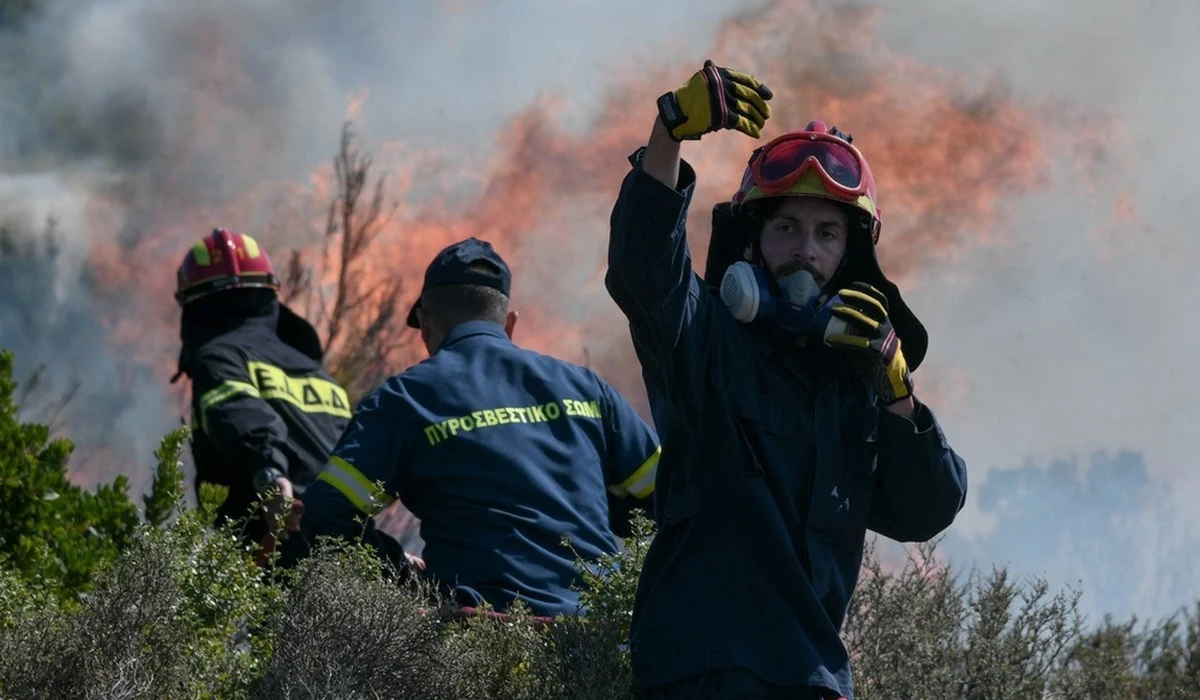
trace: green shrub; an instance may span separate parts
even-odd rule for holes
[[[384,574],[381,562],[364,545],[321,545],[293,571],[282,577],[289,590],[280,605],[273,609],[266,632],[274,641],[274,652],[256,689],[256,698],[374,698],[378,697],[449,698],[452,672],[444,653],[444,625],[433,593],[420,585],[400,585]]]
[[[51,607],[34,611],[0,634],[0,682],[9,698],[123,698],[244,697],[270,651],[268,643],[247,632],[261,622],[278,598],[278,591],[261,582],[261,574],[231,532],[214,531],[197,541],[195,518],[185,518],[177,529],[167,532],[150,531],[136,541],[117,563],[99,574],[96,587],[71,611]]]
[[[934,561],[935,542],[913,547],[907,565],[899,572],[884,572],[871,547],[865,555],[862,578],[851,604],[844,635],[853,658],[857,696],[865,700],[902,697],[939,698],[1043,698],[1051,673],[1078,639],[1082,623],[1078,610],[1079,593],[1066,592],[1051,596],[1044,581],[1036,579],[1022,585],[1011,580],[1004,569],[996,569],[988,576],[972,576],[963,582],[955,581],[949,568]]]
[[[51,437],[47,426],[20,423],[14,401],[13,360],[11,352],[0,350],[0,556],[6,557],[8,565],[30,579],[42,578],[56,582],[63,597],[69,597],[90,588],[93,572],[112,559],[131,542],[140,521],[137,509],[127,496],[128,480],[120,475],[111,484],[101,485],[94,494],[73,484],[67,478],[67,461],[74,447],[68,440]]]
[[[1105,697],[1150,698],[1155,699],[1200,698],[1200,603],[1158,624],[1144,625],[1139,631],[1136,618],[1122,623],[1106,617],[1095,629],[1083,634],[1062,661],[1052,684],[1053,697],[1065,700],[1080,700]]]
[[[0,691],[4,698],[418,698],[616,700],[636,697],[627,646],[637,576],[654,535],[653,523],[638,514],[619,554],[580,564],[583,616],[563,616],[547,627],[519,605],[502,621],[481,613],[463,620],[451,615],[452,605],[424,584],[400,581],[372,551],[360,545],[322,542],[297,569],[280,573],[259,567],[238,534],[242,523],[212,524],[226,490],[206,484],[194,509],[185,508],[182,454],[189,431],[182,427],[165,436],[157,452],[153,483],[142,499],[144,522],[119,479],[93,493],[69,484],[64,470],[71,443],[52,439],[46,426],[19,424],[12,401],[11,354],[0,353]],[[885,570],[869,546],[843,633],[852,656],[859,700],[902,698],[965,700],[1095,700],[1111,698],[1158,700],[1200,698],[1200,605],[1154,625],[1106,619],[1089,630],[1078,613],[1079,592],[1052,593],[1044,580],[1014,581],[1003,568],[958,579],[934,558],[936,542],[910,548],[910,560],[898,571]]]

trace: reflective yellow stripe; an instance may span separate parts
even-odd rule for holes
[[[887,317],[887,310],[879,300],[868,294],[852,289],[846,289],[841,291],[837,294],[844,298],[856,299],[872,306],[878,311],[878,317]]]
[[[654,492],[658,462],[661,454],[661,447],[657,447],[651,455],[628,479],[617,485],[611,486],[609,490],[617,496],[631,495],[639,499],[645,498]]]
[[[887,368],[886,374],[895,396],[903,396],[907,394],[908,388],[904,380],[904,376],[908,371],[905,359],[901,350],[901,345],[899,340],[897,340],[897,348],[893,360]]]
[[[201,428],[207,433],[207,411],[212,407],[235,396],[243,394],[259,398],[259,391],[253,385],[233,380],[226,380],[200,397],[200,408]]]
[[[243,241],[247,257],[250,259],[254,259],[260,256],[260,249],[255,239],[248,235],[242,234]]]
[[[193,255],[198,265],[204,267],[209,266],[211,262],[210,254],[206,245],[203,241],[201,241],[194,244],[192,250]]]
[[[881,323],[852,307],[839,304],[834,304],[831,309],[843,316],[848,316],[856,321],[864,327],[873,330],[878,329]]]
[[[368,515],[373,515],[389,505],[395,500],[385,493],[379,493],[375,499],[371,496],[379,489],[350,463],[336,456],[331,456],[317,478],[335,487],[356,507]]]
[[[323,413],[345,418],[352,417],[348,396],[343,388],[334,383],[318,377],[292,377],[281,368],[264,362],[250,361],[247,365],[247,370],[259,393],[260,397],[266,400],[280,400],[288,402],[305,413]]]

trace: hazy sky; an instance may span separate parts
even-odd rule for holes
[[[1195,401],[1200,385],[1194,358],[1198,336],[1188,320],[1200,299],[1200,282],[1194,272],[1195,222],[1200,216],[1199,134],[1188,126],[1200,122],[1200,94],[1192,88],[1194,67],[1200,64],[1200,6],[1186,1],[1143,3],[1073,1],[988,3],[977,0],[949,3],[888,3],[882,30],[890,44],[906,53],[960,70],[996,72],[1023,94],[1069,99],[1116,114],[1132,156],[1114,176],[1137,206],[1133,221],[1103,221],[1104,205],[1052,191],[1017,206],[1013,243],[964,260],[962,268],[930,277],[919,296],[941,349],[923,372],[956,371],[969,378],[970,396],[944,421],[975,469],[975,499],[992,492],[992,506],[969,511],[957,533],[969,538],[999,527],[969,551],[981,557],[1003,557],[1030,571],[1033,560],[1060,577],[1105,578],[1099,571],[1134,569],[1130,585],[1103,587],[1088,608],[1163,612],[1195,598],[1200,589],[1190,574],[1200,557],[1200,539],[1194,505],[1200,492],[1194,437]],[[1024,467],[1025,480],[980,480],[985,469],[1015,469],[1032,461],[1047,469],[1052,460],[1074,460],[1079,473]],[[1108,468],[1097,468],[1091,456],[1096,449],[1114,453]],[[1026,505],[997,508],[998,489],[1012,487],[1008,500]]]

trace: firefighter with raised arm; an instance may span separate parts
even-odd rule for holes
[[[967,480],[964,462],[952,449],[931,409],[915,396],[912,374],[926,354],[927,333],[880,267],[875,251],[882,224],[873,172],[849,135],[817,120],[754,149],[737,192],[715,208],[704,278],[693,270],[684,227],[697,173],[681,156],[681,144],[725,128],[757,138],[770,115],[770,90],[754,77],[709,63],[680,87],[661,96],[648,144],[635,152],[612,213],[607,290],[628,319],[663,446],[656,495],[659,529],[642,570],[633,613],[631,649],[636,677],[646,698],[853,698],[850,661],[839,634],[858,576],[868,529],[901,542],[927,541],[950,526],[965,502]]]
[[[628,536],[628,514],[635,507],[651,513],[659,451],[657,435],[616,390],[587,368],[517,346],[512,339],[518,313],[510,307],[511,269],[488,242],[471,237],[444,248],[428,266],[421,293],[407,319],[418,330],[430,357],[391,378],[358,405],[350,425],[309,494],[302,523],[303,539],[294,538],[285,545],[286,557],[322,535],[364,539],[409,574],[399,542],[374,528],[372,516],[397,497],[419,520],[424,547],[419,575],[436,583],[465,607],[489,606],[502,614],[519,598],[539,617],[581,612],[577,587],[582,581],[575,554],[589,560],[618,552],[618,537]]]
[[[266,251],[251,236],[218,228],[190,248],[178,269],[176,299],[182,310],[179,372],[172,381],[186,374],[191,380],[193,432],[192,443],[196,488],[204,481],[226,486],[230,492],[218,512],[221,521],[251,517],[245,532],[246,541],[265,544],[267,551],[297,528],[304,491],[313,481],[348,422],[352,410],[346,393],[322,367],[323,349],[315,329],[278,299],[279,284]],[[253,502],[265,500],[267,510],[250,515]]]

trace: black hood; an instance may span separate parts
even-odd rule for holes
[[[324,353],[319,336],[313,326],[280,301],[272,290],[248,288],[215,293],[199,299],[183,307],[180,330],[181,348],[178,364],[178,373],[171,379],[173,384],[182,375],[189,374],[189,366],[196,350],[212,339],[246,326],[261,326],[271,330],[285,343],[318,362],[322,362]]]
[[[928,346],[927,330],[904,301],[897,286],[884,275],[869,233],[865,230],[854,230],[849,239],[846,254],[846,262],[823,291],[841,288],[854,281],[864,282],[878,288],[888,299],[889,317],[902,343],[905,358],[910,370],[915,370],[924,359]],[[704,279],[706,285],[715,290],[719,289],[725,270],[736,261],[743,260],[743,253],[748,243],[754,240],[759,228],[758,220],[734,211],[730,202],[723,202],[713,208],[712,229],[707,252]]]

